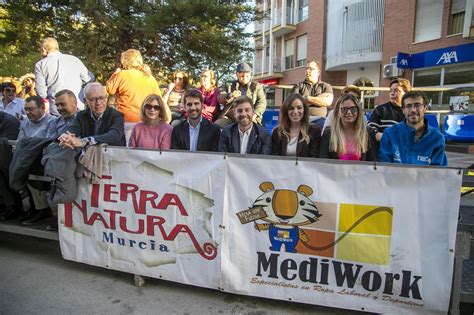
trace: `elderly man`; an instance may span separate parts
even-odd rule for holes
[[[80,100],[83,83],[93,82],[94,77],[77,57],[70,55],[60,53],[58,42],[53,37],[48,37],[41,40],[40,48],[43,58],[35,64],[35,88],[37,95],[48,101],[50,106],[50,114],[59,115],[54,102],[54,95],[59,91],[65,89],[70,89]],[[83,103],[79,102],[79,108],[83,109]]]
[[[252,68],[246,63],[242,63],[237,66],[236,77],[238,78],[226,89],[221,91],[218,100],[220,104],[224,106],[224,108],[219,118],[215,123],[222,128],[235,122],[235,118],[233,116],[234,111],[231,110],[235,99],[242,95],[250,98],[253,111],[252,121],[258,124],[261,124],[264,113],[266,109],[266,97],[262,84],[251,80],[252,78]]]
[[[436,165],[447,166],[447,160],[445,152],[445,141],[444,137],[439,130],[430,126],[424,118],[428,103],[428,99],[425,93],[420,91],[413,91],[405,93],[401,101],[405,121],[386,129],[383,134],[380,145],[379,154],[380,161],[385,162],[424,165]]]
[[[84,147],[98,143],[105,143],[114,146],[125,146],[124,121],[123,114],[112,108],[107,106],[107,95],[104,86],[99,83],[88,83],[84,90],[85,98],[88,108],[77,113],[76,117],[66,131],[59,138],[61,147],[77,148]]]
[[[66,89],[60,91],[55,94],[55,104],[60,115],[55,121],[50,123],[46,135],[47,138],[55,139],[65,132],[69,126],[75,118],[78,110],[77,105],[77,99],[75,95],[72,91]]]
[[[187,120],[182,120],[180,124],[174,127],[172,133],[172,149],[196,151],[217,151],[218,147],[220,132],[220,128],[216,125],[206,119],[203,119],[202,112],[203,96],[199,90],[188,90],[184,96],[185,109],[187,114]]]
[[[327,108],[332,104],[333,98],[333,91],[331,85],[320,80],[321,68],[320,64],[314,60],[308,60],[306,68],[306,76],[304,81],[294,85],[292,93],[298,93],[304,97],[309,107],[310,119],[313,123],[319,120],[318,125],[319,123],[322,130],[323,119],[327,114]]]
[[[9,82],[2,83],[2,92],[3,96],[0,100],[0,110],[15,117],[20,120],[25,115],[24,106],[24,100],[17,97],[16,87],[13,83]]]
[[[237,122],[223,129],[219,141],[219,151],[222,152],[249,154],[260,154],[271,155],[271,137],[265,128],[253,122],[254,112],[251,99],[245,96],[241,96],[235,99],[233,108],[235,117]]]
[[[24,109],[26,113],[28,119],[24,119],[21,124],[18,139],[19,140],[25,137],[34,137],[45,138],[50,124],[57,119],[56,117],[51,115],[45,111],[46,108],[41,97],[35,96],[31,96],[26,99]]]

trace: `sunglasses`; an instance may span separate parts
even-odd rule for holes
[[[16,92],[16,90],[12,88],[6,88],[5,87],[4,92],[13,93],[11,92]]]
[[[357,114],[359,110],[357,106],[354,106],[350,107],[341,107],[340,110],[342,114],[348,114],[346,113],[351,112],[351,114],[355,115]]]
[[[144,105],[145,110],[152,110],[152,109],[156,111],[159,111],[160,110],[160,106],[159,105],[145,104],[145,107]]]

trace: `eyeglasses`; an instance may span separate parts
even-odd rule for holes
[[[91,98],[87,98],[85,99],[89,102],[88,103],[94,104],[98,102],[103,102],[107,100],[108,99],[107,96],[103,96],[99,97]]]
[[[145,104],[144,106],[145,110],[152,110],[152,109],[156,111],[159,111],[160,110],[160,106],[159,105]]]
[[[357,114],[359,110],[357,106],[352,106],[350,107],[340,107],[340,109],[341,113],[345,115],[346,114],[349,112],[351,112],[352,115],[356,115]]]
[[[413,109],[420,110],[420,109],[425,107],[425,104],[421,103],[415,103],[413,104],[405,104],[401,107],[404,109],[412,110]]]
[[[11,92],[16,92],[16,90],[12,88],[6,88],[5,87],[4,92],[13,93]]]

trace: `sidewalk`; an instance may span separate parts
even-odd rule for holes
[[[147,278],[144,287],[133,286],[133,275],[63,260],[60,253],[59,242],[0,232],[0,297],[0,314],[162,314],[307,314],[365,314],[352,311],[236,295],[213,290]]]

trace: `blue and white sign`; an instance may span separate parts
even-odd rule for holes
[[[464,44],[465,45],[454,46],[432,50],[414,54],[410,54],[399,52],[397,58],[397,67],[404,69],[411,69],[446,65],[455,64],[474,61],[474,43]]]

